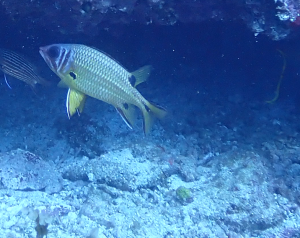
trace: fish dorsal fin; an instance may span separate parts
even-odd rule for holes
[[[118,111],[122,118],[130,129],[132,129],[134,126],[136,117],[135,112],[135,108],[134,106],[130,104],[125,103],[120,107],[116,107],[117,112]]]
[[[56,85],[59,87],[64,88],[68,88],[67,84],[62,80],[60,80],[60,82]]]
[[[151,65],[146,65],[131,73],[135,78],[135,81],[133,85],[131,85],[135,87],[141,83],[145,82],[148,78],[149,77],[151,72],[153,68]]]
[[[74,113],[78,112],[82,113],[86,99],[86,95],[78,91],[73,89],[69,89],[68,92],[67,96],[66,105],[68,115],[69,119]]]

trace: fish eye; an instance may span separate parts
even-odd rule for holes
[[[59,56],[60,51],[59,47],[55,46],[53,46],[49,48],[48,51],[48,55],[52,58],[58,58]]]

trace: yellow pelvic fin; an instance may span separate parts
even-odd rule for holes
[[[144,105],[144,109],[142,110],[144,121],[143,125],[144,133],[147,134],[149,133],[153,124],[155,118],[162,119],[166,116],[167,113],[165,109],[157,105],[154,105],[148,102],[146,103],[148,104]]]
[[[129,127],[132,129],[134,127],[136,116],[135,109],[134,105],[125,103],[122,106],[116,107],[117,112],[118,111],[122,118],[128,126]]]
[[[131,73],[135,78],[136,79],[134,84],[133,86],[135,87],[141,83],[145,82],[148,78],[149,77],[151,72],[153,68],[151,65],[146,65]]]
[[[73,89],[69,89],[68,91],[66,104],[68,116],[70,118],[75,112],[79,112],[82,113],[86,99],[86,95],[80,92]]]

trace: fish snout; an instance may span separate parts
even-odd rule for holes
[[[46,46],[42,47],[39,47],[39,51],[41,52],[45,52],[46,51],[48,47]]]
[[[73,53],[69,45],[65,44],[55,44],[47,46],[41,47],[40,48],[40,53],[48,65],[54,72],[59,73],[64,73],[68,71],[73,61]]]

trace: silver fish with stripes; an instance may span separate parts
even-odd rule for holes
[[[49,86],[51,82],[49,82],[40,76],[39,76],[35,67],[33,63],[32,63],[22,55],[10,50],[4,49],[0,49],[0,69],[4,74],[5,79],[7,82],[6,75],[9,75],[26,83],[33,89],[35,88],[36,84],[40,84],[45,86]],[[8,86],[10,87],[8,83],[7,81]]]
[[[143,115],[144,129],[145,135],[149,132],[155,118],[162,118],[166,115],[166,111],[161,107],[154,105],[145,99],[136,88],[137,85],[145,81],[148,77],[152,67],[150,66],[145,66],[133,72],[129,72],[115,60],[106,54],[94,48],[78,44],[55,44],[42,47],[40,47],[40,53],[50,68],[61,79],[59,86],[63,86],[68,88],[66,104],[68,116],[70,117],[77,111],[82,112],[86,98],[86,95],[98,99],[114,106],[129,127],[133,128],[135,121],[135,107],[139,108]]]

